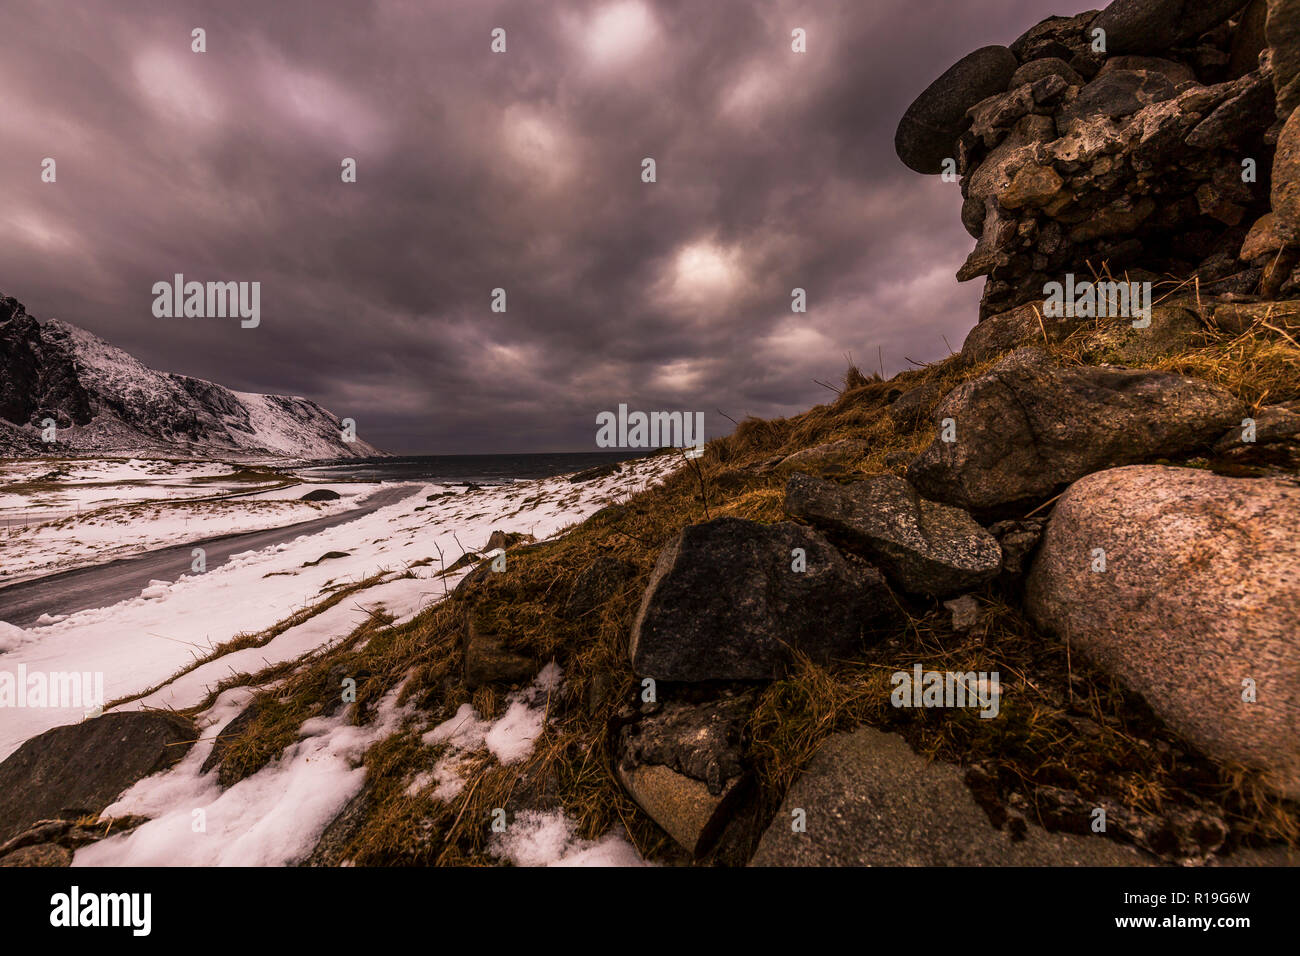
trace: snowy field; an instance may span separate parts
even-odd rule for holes
[[[270,474],[262,480],[233,479],[239,467],[221,463],[179,462],[134,459],[124,460],[21,462],[0,466],[0,585],[113,560],[181,542],[279,527],[352,508],[379,484],[303,483]],[[302,495],[317,489],[331,489],[342,496],[337,500],[321,502],[301,501]]]
[[[0,624],[0,671],[103,673],[105,701],[134,698],[120,709],[194,707],[220,680],[318,651],[343,638],[379,608],[403,623],[453,589],[460,576],[436,577],[441,559],[450,566],[466,549],[479,550],[494,530],[529,533],[539,540],[665,477],[681,463],[676,455],[627,462],[622,473],[578,485],[559,478],[443,494],[445,487],[412,485],[409,497],[365,516],[271,548],[239,554],[219,568],[146,587],[139,596],[110,607],[83,611],[27,630]],[[347,715],[308,721],[298,742],[261,771],[222,792],[213,773],[198,773],[212,741],[253,692],[249,687],[225,691],[199,719],[203,738],[175,769],[140,782],[104,814],[142,813],[154,819],[138,829],[80,850],[76,864],[290,864],[305,857],[324,828],[360,788],[365,774],[360,761],[369,745],[422,718],[386,700],[375,723],[362,728],[348,724]],[[499,721],[482,721],[468,704],[446,726],[415,729],[452,744],[434,779],[410,781],[410,786],[449,800],[463,783],[456,773],[459,760],[476,753],[506,763],[526,757],[545,717],[545,692],[564,678],[551,664],[532,687],[515,693]],[[640,862],[633,848],[616,833],[596,843],[579,840],[561,814],[537,814],[523,818],[493,846],[500,858],[520,864],[628,865]],[[260,632],[321,600],[337,587],[381,574],[377,583],[283,632],[264,646],[229,653],[178,677],[178,672],[238,635]],[[86,716],[79,708],[0,708],[0,760],[32,736]],[[191,812],[206,807],[208,826],[201,840],[190,830]],[[271,497],[244,502],[249,508],[289,503]]]

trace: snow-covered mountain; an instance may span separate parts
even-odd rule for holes
[[[279,457],[314,460],[384,455],[363,440],[343,442],[341,419],[312,400],[296,397],[237,392],[207,381],[151,369],[124,352],[83,329],[58,320],[36,321],[14,298],[0,298],[0,457],[93,453],[160,454],[175,457]],[[55,444],[42,441],[41,423],[49,418],[57,423]]]

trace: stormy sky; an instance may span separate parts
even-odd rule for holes
[[[960,225],[957,186],[908,172],[892,152],[894,126],[911,99],[956,59],[983,44],[1009,42],[1042,17],[1097,7],[1082,0],[276,0],[5,1],[0,22],[0,292],[18,297],[33,315],[78,323],[150,365],[245,390],[305,395],[358,422],[360,436],[396,454],[593,450],[596,412],[617,408],[705,411],[710,437],[731,430],[727,418],[786,416],[832,396],[812,380],[838,380],[849,354],[866,370],[894,371],[947,355],[975,322],[981,283],[958,284],[953,277],[974,244]],[[261,326],[251,330],[228,318],[154,318],[152,286],[180,272],[188,279],[261,282]],[[791,313],[792,288],[807,289],[808,313]],[[642,158],[656,159],[657,183],[641,182]],[[356,158],[357,183],[341,182],[343,158]],[[507,312],[491,312],[492,289],[506,289]],[[44,158],[56,159],[57,182],[40,181]],[[191,52],[193,28],[206,30],[206,53]],[[791,51],[793,29],[806,30],[807,53]],[[490,50],[495,27],[506,30],[506,53]]]

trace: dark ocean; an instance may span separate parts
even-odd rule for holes
[[[413,481],[444,483],[502,484],[514,480],[540,479],[583,470],[594,466],[634,459],[644,454],[624,449],[616,451],[569,453],[429,456],[413,456],[355,460],[297,469],[295,473],[318,480]]]

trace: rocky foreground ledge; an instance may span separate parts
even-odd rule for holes
[[[305,720],[333,714],[371,726],[391,694],[427,722],[506,714],[548,661],[559,665],[535,748],[518,761],[453,751],[447,734],[398,729],[365,753],[366,786],[302,857],[312,865],[489,863],[494,840],[536,812],[560,812],[586,840],[621,827],[642,857],[661,863],[743,865],[1294,865],[1300,836],[1300,244],[1300,3],[1118,0],[1103,11],[1043,21],[1009,46],[974,52],[922,94],[898,127],[899,156],[916,171],[960,176],[962,216],[978,243],[962,277],[988,276],[981,318],[957,355],[885,381],[850,370],[837,400],[787,420],[748,421],[662,483],[545,542],[503,540],[505,571],[484,560],[447,599],[401,628],[363,629],[295,670],[241,678],[263,689],[223,733],[204,766],[230,788],[257,775],[293,741]],[[104,718],[41,736],[0,766],[0,783],[15,805],[72,807],[94,819],[109,795],[154,767],[175,718],[112,725],[129,760],[101,787],[56,783],[59,761],[99,734]],[[1068,278],[1151,283],[1150,313],[1055,312],[1047,288]],[[95,834],[68,814],[10,836],[5,859],[60,861]],[[454,756],[465,775],[461,789],[419,785]],[[357,700],[341,707],[336,688],[351,676]]]

